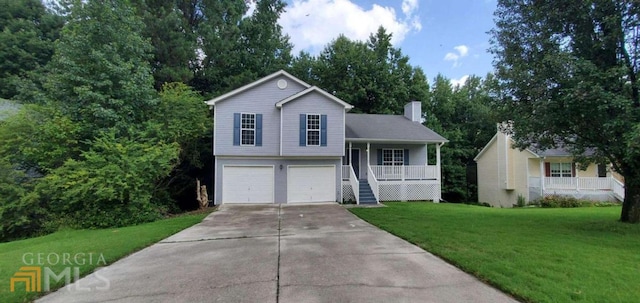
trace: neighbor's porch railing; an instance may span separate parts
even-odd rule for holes
[[[613,192],[619,199],[624,200],[625,196],[625,191],[624,184],[618,180],[614,178],[611,177],[611,187]]]
[[[611,179],[615,178],[605,177],[601,178],[597,177],[544,177],[544,183],[545,189],[571,189],[582,190],[580,189],[589,190],[612,190],[612,183]]]
[[[434,165],[415,165],[395,166],[375,165],[371,165],[370,169],[377,180],[422,180],[437,179],[437,167]]]

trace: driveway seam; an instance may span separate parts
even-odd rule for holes
[[[273,237],[278,237],[281,235],[277,234],[276,234],[271,235],[249,236],[224,237],[216,238],[206,238],[189,240],[171,241],[161,241],[157,243],[160,244],[167,244],[184,243],[193,242],[212,241],[223,240],[244,239],[262,238]]]
[[[280,204],[278,210],[278,251],[277,266],[276,287],[276,303],[279,303],[280,285],[280,273],[281,251],[281,227],[282,215],[281,217],[282,204]]]

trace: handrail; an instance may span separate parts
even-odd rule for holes
[[[372,170],[370,165],[367,165],[368,170],[367,179],[377,203],[380,201],[379,198],[379,189],[378,182]]]
[[[625,188],[623,183],[616,179],[612,177],[610,177],[612,190],[615,195],[618,195],[623,201],[625,198]]]
[[[356,200],[356,204],[359,204],[359,183],[358,179],[355,174],[353,167],[349,164],[349,181]]]

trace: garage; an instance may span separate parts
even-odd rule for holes
[[[295,166],[288,166],[287,189],[287,202],[321,202],[336,201],[336,195],[335,166],[331,165],[323,166]]]
[[[273,166],[223,166],[222,203],[274,203],[274,170]]]

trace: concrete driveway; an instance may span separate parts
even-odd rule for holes
[[[223,206],[200,223],[98,271],[73,285],[43,297],[39,302],[319,302],[517,302],[511,298],[417,247],[359,219],[338,204],[318,205],[281,205]],[[109,281],[109,290],[97,290],[96,287],[105,285],[105,278]]]

